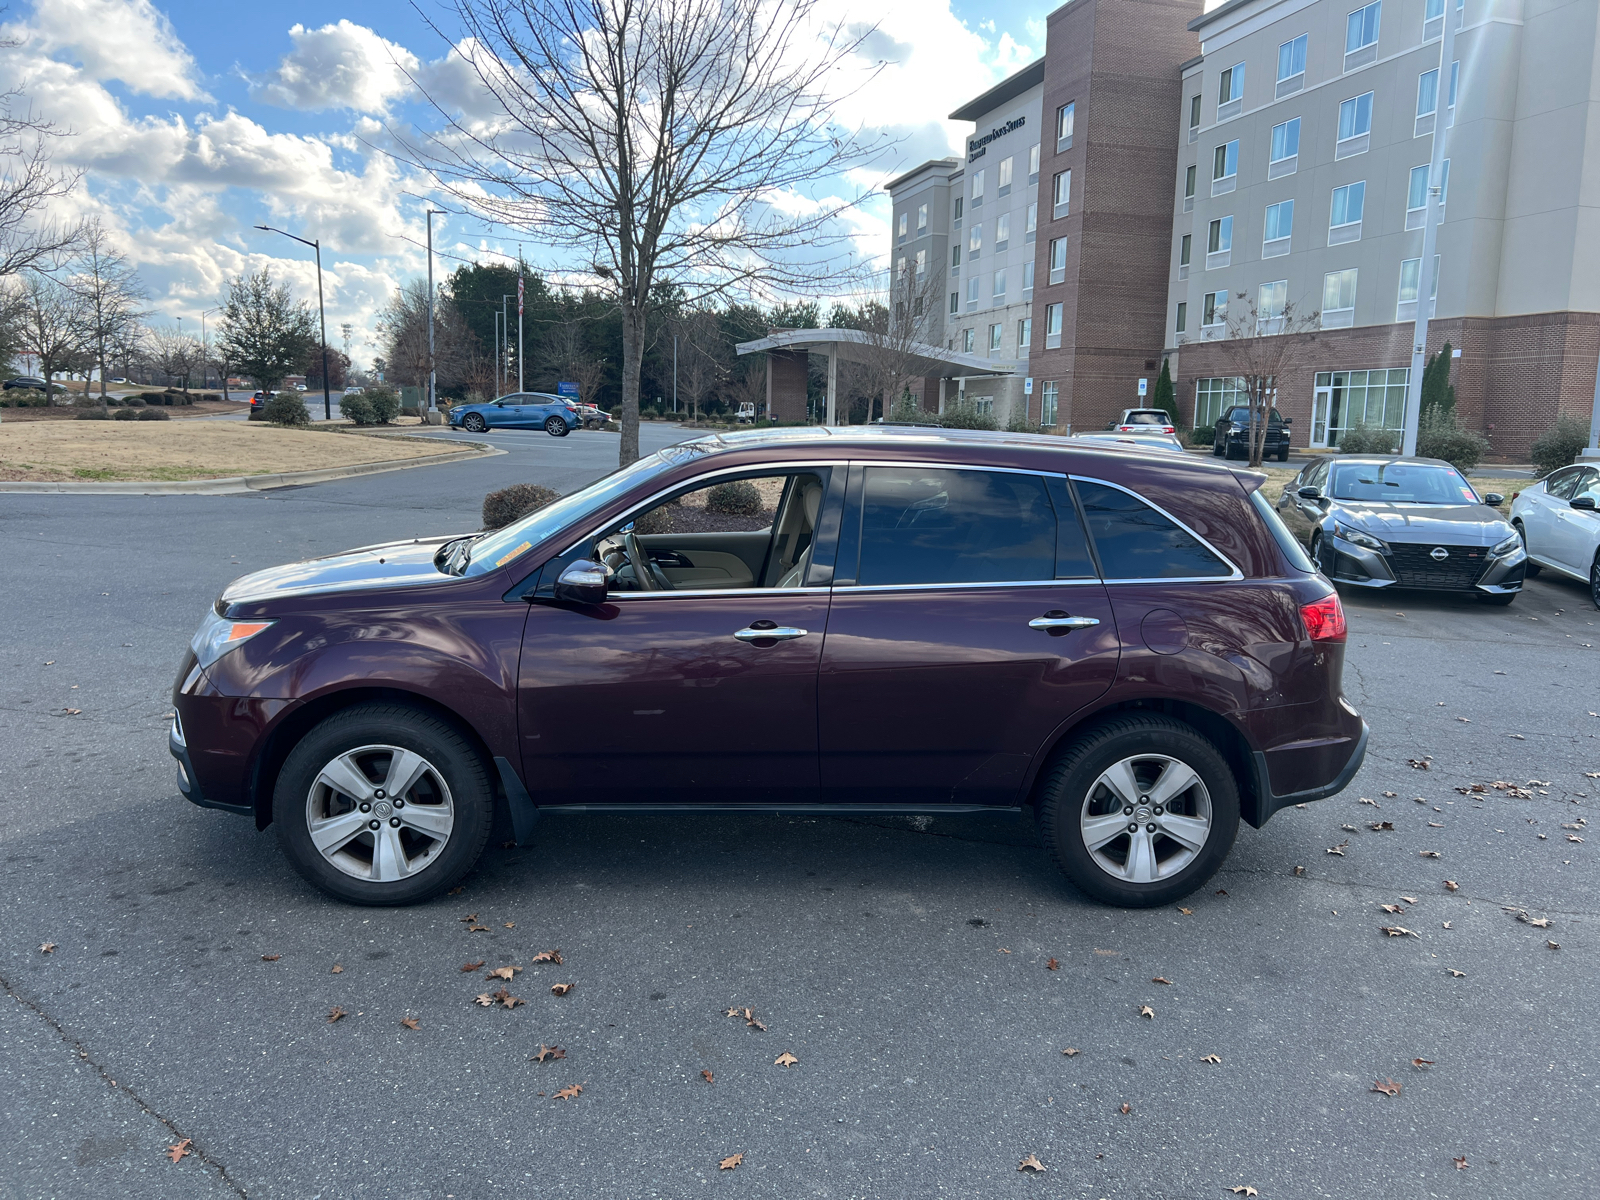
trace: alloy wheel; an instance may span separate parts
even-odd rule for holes
[[[1085,796],[1080,813],[1080,828],[1085,848],[1095,865],[1117,880],[1144,885],[1168,879],[1184,870],[1204,848],[1212,830],[1212,807],[1210,795],[1195,769],[1177,758],[1158,754],[1141,754],[1122,759],[1101,773]]]
[[[437,767],[415,752],[393,745],[367,745],[345,751],[321,767],[307,796],[305,818],[312,843],[329,863],[348,876],[371,882],[392,882],[412,877],[432,864],[446,847],[455,823],[455,809],[449,788]]]
[[[468,414],[463,421],[464,426],[469,432],[480,433],[486,429],[486,423],[481,415],[477,414]]]

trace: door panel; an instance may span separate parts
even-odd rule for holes
[[[765,595],[753,591],[721,597],[621,596],[611,603],[585,610],[536,603],[527,624],[519,676],[519,725],[525,780],[537,804],[619,803],[813,802],[817,791],[817,670],[828,613],[828,593]],[[741,641],[733,635],[759,621],[806,630],[805,635],[787,640]]]
[[[819,688],[821,779],[826,798],[836,802],[1010,805],[1021,803],[1021,787],[1034,757],[1063,723],[1110,688],[1118,661],[1117,630],[1104,586],[1097,581],[1076,584],[1000,585],[954,590],[836,591],[823,652]],[[1030,620],[1055,612],[1097,619],[1098,625],[1057,634],[1029,627]]]

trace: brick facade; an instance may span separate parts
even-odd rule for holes
[[[808,353],[804,350],[775,349],[767,352],[767,411],[772,419],[788,423],[804,423],[807,417],[808,377]]]

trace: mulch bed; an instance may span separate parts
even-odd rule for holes
[[[672,525],[670,532],[677,533],[756,531],[770,527],[775,518],[775,513],[770,511],[754,516],[743,516],[708,511],[704,508],[685,504],[663,506],[663,510],[671,515]]]

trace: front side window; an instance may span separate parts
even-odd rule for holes
[[[1228,293],[1225,291],[1205,293],[1203,300],[1202,326],[1219,326],[1226,323]]]
[[[1271,134],[1271,162],[1277,163],[1289,158],[1297,157],[1299,146],[1301,120],[1297,117],[1272,127]]]
[[[1365,180],[1333,189],[1332,197],[1330,228],[1360,223],[1363,219],[1365,184]]]
[[[1234,570],[1190,533],[1137,496],[1106,484],[1077,479],[1073,480],[1106,581],[1120,580],[1228,578]]]
[[[1559,499],[1569,500],[1573,495],[1579,483],[1585,476],[1587,468],[1580,466],[1574,466],[1552,473],[1544,484],[1546,493]]]
[[[1378,41],[1381,11],[1381,0],[1379,0],[1348,14],[1347,21],[1346,55],[1351,54],[1374,44]]]
[[[1011,186],[1013,171],[1013,157],[1008,156],[1000,162],[997,174],[997,187],[1004,189]]]
[[[1338,140],[1343,141],[1370,133],[1371,127],[1373,97],[1375,93],[1369,92],[1360,96],[1345,100],[1340,104],[1338,131]]]
[[[1291,199],[1267,206],[1265,216],[1265,231],[1264,240],[1269,242],[1292,237],[1294,201]]]
[[[1217,180],[1236,175],[1238,164],[1238,153],[1239,143],[1237,139],[1215,147],[1214,156],[1213,180]]]
[[[1054,580],[1057,566],[1057,518],[1042,477],[1021,473],[908,466],[866,468],[862,499],[860,557],[856,578],[860,586],[1026,582]]]
[[[1281,82],[1305,73],[1306,65],[1306,56],[1308,44],[1308,35],[1303,34],[1298,37],[1280,45],[1278,57],[1278,81]]]

